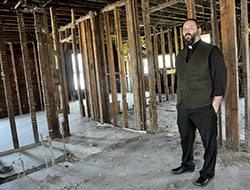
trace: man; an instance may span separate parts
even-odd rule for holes
[[[172,174],[179,174],[189,172],[193,172],[195,168],[193,161],[193,146],[195,139],[195,134],[196,128],[198,128],[205,150],[203,167],[200,172],[200,177],[193,184],[199,186],[205,186],[214,177],[217,152],[217,114],[222,98],[225,94],[227,76],[227,72],[223,56],[218,47],[211,45],[200,40],[201,30],[199,23],[193,19],[188,19],[183,25],[183,35],[186,46],[178,55],[176,59],[176,81],[175,85],[177,92],[177,123],[181,139],[182,155],[182,161],[181,166],[171,170]]]

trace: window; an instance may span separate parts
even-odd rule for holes
[[[81,90],[85,89],[84,80],[84,74],[83,72],[82,57],[80,53],[77,55],[79,68],[80,82]],[[76,91],[78,89],[77,86],[78,85],[77,82],[76,65],[75,62],[74,54],[71,54],[72,62],[73,73],[74,83],[74,87]]]

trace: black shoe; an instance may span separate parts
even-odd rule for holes
[[[200,177],[195,181],[194,181],[193,185],[194,183],[194,185],[202,187],[207,185],[209,182],[210,181],[214,178],[213,177],[209,178],[210,177],[204,178],[205,177]]]
[[[194,172],[194,168],[188,169],[186,169],[181,166],[179,167],[178,167],[174,169],[171,170],[171,173],[174,174],[189,173]]]

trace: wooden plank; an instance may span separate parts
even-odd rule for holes
[[[5,42],[4,41],[3,30],[2,26],[3,26],[2,22],[2,18],[0,16],[0,58],[1,70],[3,74],[2,76],[4,87],[5,97],[6,99],[6,103],[8,114],[10,124],[12,139],[13,145],[15,149],[18,148],[19,148],[19,142],[17,134],[15,119],[14,106],[13,101],[13,97],[12,92],[10,79],[9,72],[8,63],[7,59]]]
[[[124,128],[128,128],[128,107],[126,98],[126,94],[127,90],[126,90],[125,71],[124,58],[123,51],[122,36],[121,25],[120,14],[120,10],[119,8],[115,8],[114,12],[115,20],[115,24],[117,40],[117,48],[119,67],[121,83],[121,92],[122,98],[123,112],[123,116],[122,114],[123,121],[122,125]]]
[[[114,125],[118,126],[118,118],[117,120],[118,109],[117,104],[118,106],[117,99],[117,94],[116,79],[115,70],[114,59],[113,48],[112,41],[110,33],[110,24],[108,12],[105,12],[104,15],[105,19],[106,37],[107,39],[108,55],[109,68],[111,83],[112,101],[113,114],[114,124]]]
[[[100,79],[101,85],[101,90],[102,96],[104,101],[102,102],[103,104],[103,108],[105,111],[103,116],[103,120],[105,123],[109,123],[111,122],[110,113],[109,94],[109,88],[107,72],[107,62],[106,57],[104,40],[103,29],[104,29],[103,24],[103,14],[100,10],[97,15],[98,19],[97,20],[96,27],[97,25],[97,30],[98,36],[97,34],[97,39],[99,42],[99,53],[103,55],[101,56],[98,56],[100,64],[99,65],[99,72],[101,80]]]
[[[68,30],[66,29],[71,29],[73,25],[71,24],[73,23],[70,23],[65,26],[59,28],[58,31],[61,32]]]
[[[92,11],[89,12],[90,17],[90,21],[92,36],[93,51],[94,55],[95,74],[96,78],[96,86],[97,86],[96,90],[96,94],[97,98],[96,101],[98,109],[98,116],[96,117],[100,118],[101,122],[103,123],[104,120],[103,117],[105,110],[103,109],[103,105],[101,91],[101,86],[100,75],[99,64],[102,64],[98,58],[98,56],[100,56],[102,52],[100,52],[100,55],[97,49],[97,45],[98,46],[96,38],[97,38],[96,24],[96,20]]]
[[[221,23],[222,45],[222,49],[224,56],[225,61],[227,66],[228,72],[227,89],[225,97],[226,117],[226,143],[228,147],[231,147],[238,151],[239,146],[239,99],[238,74],[237,54],[237,50],[236,27],[237,29],[236,23],[235,0],[220,0]]]
[[[175,55],[176,57],[179,53],[179,49],[178,38],[177,27],[174,27],[174,31],[175,41]]]
[[[14,78],[15,84],[17,95],[18,105],[19,109],[19,113],[20,115],[24,114],[22,112],[22,105],[21,101],[19,88],[18,81],[17,73],[16,69],[15,58],[13,46],[13,43],[9,42],[11,43],[8,43],[10,48],[11,56],[11,58],[13,69]]]
[[[70,134],[69,122],[68,117],[68,104],[66,94],[65,85],[66,83],[64,75],[63,70],[64,61],[61,60],[64,59],[64,56],[62,56],[62,53],[60,48],[59,37],[57,22],[54,9],[50,8],[51,25],[52,29],[53,47],[54,52],[55,50],[56,58],[55,62],[56,61],[59,72],[60,89],[60,93],[62,104],[62,109],[63,121],[64,135],[67,136]]]
[[[169,51],[170,63],[171,69],[174,69],[173,62],[173,48],[172,39],[171,32],[169,29],[167,34],[168,36],[168,45]],[[174,94],[174,74],[171,74],[171,93]]]
[[[245,100],[245,140],[247,147],[247,151],[249,154],[250,150],[250,101],[250,75],[249,71],[250,73],[249,48],[249,42],[248,25],[249,27],[248,20],[248,6],[247,1],[243,0],[241,0],[241,36],[242,42],[241,40],[242,52],[243,72],[243,84]]]
[[[85,117],[85,107],[83,103],[83,96],[81,91],[80,78],[79,68],[78,57],[77,43],[76,34],[75,24],[74,13],[73,9],[71,9],[72,26],[74,26],[71,28],[72,40],[72,48],[74,57],[76,72],[77,85],[78,99],[79,103],[80,111],[82,117]]]
[[[210,0],[211,17],[211,21],[212,37],[212,44],[213,44],[219,47],[220,49],[220,41],[219,30],[219,26],[217,16],[217,11],[216,0]]]
[[[42,84],[41,85],[40,75],[41,75],[38,63],[37,55],[36,46],[35,48],[35,44],[36,43],[32,42],[33,50],[35,64],[36,72],[37,80],[39,95],[41,110],[44,110],[43,97],[41,86]]]
[[[153,51],[151,34],[150,21],[150,13],[149,4],[148,0],[143,0],[141,1],[142,5],[142,9],[143,17],[144,28],[145,38],[147,50],[147,56],[149,72],[149,82],[150,102],[150,126],[151,130],[153,133],[157,133],[158,131],[158,119],[156,101],[155,82],[155,73],[153,55]]]
[[[97,38],[96,24],[94,23],[96,22],[95,19],[94,15],[92,11],[90,11],[90,21],[92,36],[93,51],[94,57],[95,73],[96,79],[97,93],[96,91],[97,96],[97,100],[96,101],[98,105],[97,104],[97,108],[99,105],[98,111],[99,109],[98,116],[98,117],[102,123],[104,122],[104,118],[103,117],[105,110],[103,109],[103,105],[101,93],[101,86],[100,77],[99,64],[102,64],[98,58],[98,56],[100,56],[102,52],[101,51],[99,55],[99,53],[97,50],[97,46],[98,46],[96,38]]]
[[[91,87],[90,73],[88,59],[88,55],[86,37],[85,24],[84,20],[83,22],[79,23],[79,31],[80,49],[82,56],[82,61],[84,72],[85,88],[85,92],[87,107],[88,117],[90,117],[94,118],[94,112]]]
[[[136,129],[141,130],[143,129],[142,120],[141,104],[140,95],[140,85],[139,83],[140,79],[138,65],[137,52],[136,33],[133,19],[134,13],[133,15],[132,4],[132,0],[128,0],[126,4],[126,16],[127,26],[128,38],[129,48],[130,60],[132,79],[133,96],[134,106],[134,113],[136,125]]]
[[[140,96],[140,105],[142,124],[142,128],[143,130],[147,130],[147,119],[146,104],[145,85],[144,69],[144,65],[142,59],[142,44],[140,32],[140,25],[139,20],[138,7],[137,0],[132,0],[132,5],[134,24],[136,45],[137,51],[136,56],[137,54],[137,62],[139,73],[138,71],[139,76]]]
[[[161,93],[162,95],[161,84],[161,77],[159,71],[158,55],[158,40],[157,36],[158,37],[156,33],[156,29],[154,27],[153,31],[154,45],[154,61],[156,72],[156,79],[158,91],[158,96],[160,104],[162,101],[162,97]]]
[[[87,46],[89,58],[90,79],[91,83],[92,97],[94,112],[94,119],[98,120],[99,118],[99,112],[98,101],[96,81],[95,71],[95,67],[93,53],[93,48],[91,32],[91,27],[90,20],[86,20],[86,26],[85,31],[86,29]]]
[[[211,15],[211,19],[212,37],[212,44],[218,46],[220,49],[220,44],[219,27],[218,23],[217,14],[216,0],[210,0]],[[217,126],[218,130],[218,142],[219,146],[222,146],[222,135],[223,137],[222,130],[222,121],[221,110],[221,106],[220,106],[217,114],[218,122]]]
[[[64,54],[63,44],[61,43],[59,43],[60,54],[60,59],[62,68],[63,78],[64,84],[65,96],[67,107],[67,111],[68,115],[70,113],[69,98],[69,89],[67,81],[66,66],[66,64]],[[59,38],[59,42],[60,42],[60,40],[62,36],[61,37],[62,33],[60,32],[58,32]]]
[[[17,16],[19,32],[21,48],[22,52],[22,57],[24,70],[25,78],[27,89],[28,100],[29,102],[29,106],[31,118],[33,132],[35,143],[38,143],[39,141],[38,129],[36,117],[36,111],[34,95],[32,76],[31,67],[30,63],[28,50],[27,41],[25,30],[25,26],[23,14],[17,11]]]
[[[113,11],[116,7],[120,7],[125,5],[127,1],[128,0],[122,0],[118,1],[110,5],[109,5],[102,9],[103,14],[104,13],[106,12]]]
[[[151,8],[150,9],[150,13],[152,13],[158,11],[159,11],[166,8],[170,6],[172,6],[178,3],[182,3],[185,1],[181,0],[169,0],[171,1],[166,1],[166,2],[161,4],[157,6],[155,6]]]
[[[181,51],[184,47],[183,34],[183,29],[184,28],[180,27],[180,35],[181,47]]]
[[[38,54],[39,62],[41,73],[42,83],[44,98],[45,106],[47,121],[49,132],[50,137],[53,138],[60,137],[59,125],[58,120],[56,113],[54,94],[54,90],[53,86],[51,73],[50,64],[49,54],[47,45],[48,43],[47,34],[43,33],[41,29],[42,27],[46,27],[43,19],[45,15],[37,13],[34,13],[34,17],[37,43]]]
[[[191,18],[196,19],[196,15],[195,4],[195,0],[186,0],[186,4],[187,10],[188,18]]]
[[[87,58],[87,56],[89,55],[85,54],[86,50],[86,46],[82,43],[84,43],[83,38],[85,38],[85,29],[82,28],[84,27],[84,22],[79,22],[78,25],[79,42],[79,45],[82,61],[83,74],[84,82],[84,86],[85,90],[84,90],[86,102],[87,112],[88,117],[91,117],[90,109],[89,94],[89,89],[88,87],[89,79],[87,79],[86,69],[85,62]],[[84,36],[83,34],[83,30],[84,30]]]
[[[160,29],[161,39],[161,46],[162,54],[163,62],[163,66],[164,74],[163,72],[164,80],[164,86],[166,97],[166,101],[168,101],[169,100],[168,95],[169,95],[168,80],[167,73],[166,62],[165,58],[166,54],[165,45],[165,39],[164,34],[162,26]]]

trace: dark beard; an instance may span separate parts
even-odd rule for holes
[[[188,34],[191,35],[191,39],[189,40],[186,39],[184,35],[184,42],[186,46],[192,45],[195,41],[195,40],[197,33],[196,31],[196,33],[192,35],[189,33],[186,34],[187,37]]]

